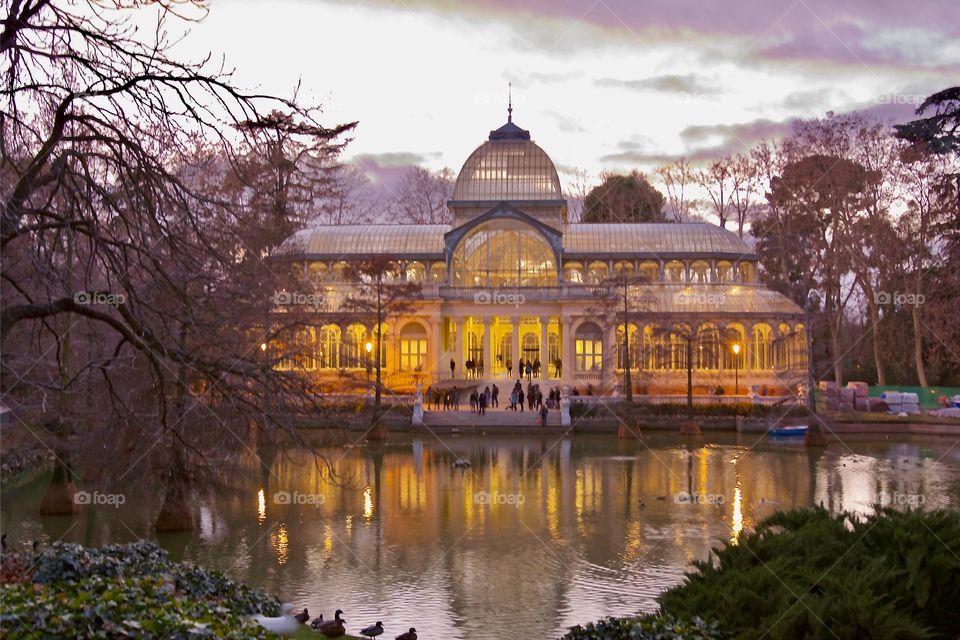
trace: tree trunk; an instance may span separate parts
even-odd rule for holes
[[[155,524],[155,532],[176,532],[191,531],[193,527],[192,513],[188,501],[189,487],[186,466],[179,441],[174,440],[171,444],[171,457],[169,469],[166,475],[163,502]]]
[[[887,385],[885,368],[881,356],[879,328],[880,330],[880,321],[878,305],[874,301],[872,288],[867,287],[866,295],[872,330],[872,340],[873,354],[877,376],[877,385],[883,386]]]
[[[914,353],[916,367],[919,384],[922,388],[928,386],[923,359],[922,346],[922,328],[919,315],[920,309],[918,304],[914,304],[912,310]]]
[[[76,490],[66,453],[58,450],[55,457],[55,465],[53,475],[41,502],[39,510],[39,515],[71,515],[80,511],[80,505],[75,500]]]
[[[185,482],[176,478],[167,485],[162,506],[155,525],[155,532],[178,532],[191,531],[193,527],[192,513],[187,502],[187,492]]]

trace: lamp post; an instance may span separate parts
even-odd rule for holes
[[[741,346],[739,343],[735,343],[731,346],[734,354],[735,374],[735,395],[739,395],[739,381],[738,377],[739,367],[739,355],[741,350]]]
[[[367,379],[368,391],[369,391],[371,368],[371,355],[373,347],[373,342],[367,341],[365,345],[366,353],[367,351],[366,366]]]

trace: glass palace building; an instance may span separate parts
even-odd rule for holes
[[[755,385],[777,395],[789,393],[806,378],[806,359],[803,312],[794,302],[758,283],[756,253],[735,234],[707,223],[568,224],[567,207],[555,166],[548,155],[511,118],[468,157],[457,178],[450,206],[452,225],[386,224],[315,226],[296,233],[278,252],[326,300],[313,311],[314,325],[294,338],[297,356],[285,359],[281,364],[333,380],[367,372],[374,354],[376,315],[345,313],[342,301],[358,290],[351,266],[366,260],[387,261],[386,281],[418,283],[400,314],[388,311],[381,327],[384,384],[398,391],[410,391],[416,383],[445,386],[518,377],[519,362],[535,364],[534,377],[585,391],[589,384],[599,393],[621,392],[627,364],[637,392],[685,394],[687,362],[692,363],[697,393],[734,392],[735,378],[742,393]]]

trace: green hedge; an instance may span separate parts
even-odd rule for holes
[[[716,551],[712,561],[698,562],[683,584],[660,595],[661,610],[680,616],[696,614],[718,620],[721,627],[744,639],[833,638],[845,639],[874,638],[906,639],[911,638],[957,637],[960,626],[960,513],[949,511],[928,512],[881,509],[867,518],[846,514],[832,515],[822,508],[777,513],[760,523],[754,531]]]
[[[778,512],[738,539],[738,544],[724,543],[707,561],[695,562],[684,583],[659,596],[660,612],[652,616],[607,619],[572,629],[562,640],[653,638],[733,638],[745,640],[792,640],[799,637],[828,640],[960,638],[960,513],[949,511],[925,512],[878,509],[874,515],[861,517],[846,513],[833,516],[823,508]],[[667,632],[650,630],[654,624],[675,626]]]

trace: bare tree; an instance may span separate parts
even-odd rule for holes
[[[732,158],[729,165],[730,183],[730,204],[736,219],[738,237],[743,238],[745,227],[753,210],[757,203],[761,188],[760,175],[751,155],[747,154],[738,154]]]
[[[675,222],[683,222],[689,219],[691,202],[687,200],[686,187],[695,182],[696,175],[689,162],[684,157],[674,162],[660,167],[656,171],[663,181],[667,195],[668,207]]]
[[[730,213],[730,205],[732,194],[731,176],[732,172],[732,160],[728,155],[711,162],[707,168],[697,172],[696,177],[698,183],[708,195],[712,209],[711,213],[716,216],[720,227],[725,229]]]
[[[572,223],[579,222],[582,217],[585,199],[594,186],[590,178],[590,174],[584,169],[580,168],[574,168],[570,173],[570,178],[567,182],[567,188],[563,195],[567,200],[567,221]]]
[[[96,470],[120,480],[158,478],[164,494],[164,508],[156,525],[161,528],[185,528],[190,524],[184,496],[194,470],[217,468],[237,446],[233,431],[255,419],[269,429],[279,425],[264,409],[266,396],[288,410],[310,410],[307,381],[276,369],[269,353],[258,348],[273,338],[265,322],[270,304],[264,292],[278,289],[292,274],[275,271],[262,259],[288,228],[278,223],[287,203],[275,201],[266,220],[251,199],[239,202],[224,197],[223,178],[250,150],[277,150],[267,133],[280,121],[272,115],[278,110],[296,127],[322,128],[316,111],[285,100],[241,92],[224,69],[172,58],[166,27],[168,18],[204,8],[204,3],[155,3],[159,22],[154,30],[135,28],[129,13],[149,3],[105,5],[31,0],[9,0],[0,35],[0,54],[5,58],[0,123],[0,177],[4,202],[0,232],[3,308],[0,312],[0,337],[4,353],[0,381],[4,401],[27,425],[51,424],[61,473],[59,509],[71,509],[69,452],[92,451],[90,444],[109,439],[120,463]],[[332,128],[321,145],[334,158],[348,126]],[[50,404],[50,393],[64,400]]]
[[[452,215],[446,203],[453,194],[454,178],[453,172],[447,168],[435,173],[417,165],[406,170],[397,184],[392,201],[388,208],[393,219],[416,224],[449,224],[452,220]]]

